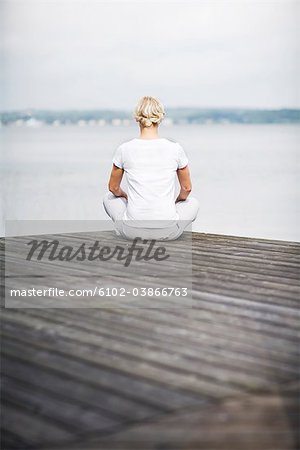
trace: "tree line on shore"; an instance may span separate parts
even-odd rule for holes
[[[208,123],[206,122],[219,123],[296,123],[300,122],[300,109],[241,109],[231,108],[223,109],[185,108],[167,108],[167,118],[174,123]],[[97,121],[101,120],[110,123],[118,120],[122,121],[133,120],[132,112],[121,110],[110,110],[106,109],[92,110],[65,110],[61,111],[33,109],[25,109],[27,110],[9,111],[4,111],[0,113],[0,117],[1,123],[5,125],[20,120],[25,122],[34,119],[49,124],[53,124],[56,120],[63,124],[68,124],[77,123],[80,121]]]

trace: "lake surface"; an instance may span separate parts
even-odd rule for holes
[[[204,125],[194,125],[162,126],[160,135],[180,142],[188,154],[193,183],[193,193],[200,201],[199,216],[193,227],[193,231],[287,240],[300,240],[300,193],[299,189],[300,169],[300,125],[277,125],[208,124]],[[8,126],[0,129],[2,149],[2,186],[4,215],[1,225],[1,236],[4,232],[3,219],[50,220],[85,220],[106,219],[101,198],[106,191],[112,156],[116,147],[122,142],[137,136],[137,128],[133,126],[74,126],[54,127],[46,126],[38,128]]]

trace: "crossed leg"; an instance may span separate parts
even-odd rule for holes
[[[199,208],[199,203],[197,199],[193,197],[189,197],[184,201],[176,203],[176,209],[179,216],[179,219],[177,224],[178,228],[178,232],[175,233],[176,237],[171,237],[177,239],[182,233],[186,227],[190,224],[196,219]],[[127,206],[127,200],[122,197],[115,197],[110,191],[103,197],[103,205],[106,212],[115,224],[117,231],[121,232],[121,228],[119,231],[117,224],[120,223],[126,210]]]
[[[104,196],[103,201],[103,205],[105,210],[108,215],[114,222],[122,219],[124,214],[127,207],[127,200],[123,197],[119,197],[113,196],[115,195],[110,192],[109,192]]]

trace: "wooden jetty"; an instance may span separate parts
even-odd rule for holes
[[[193,233],[192,287],[194,304],[189,308],[172,308],[168,303],[157,308],[8,308],[2,309],[2,450],[40,450],[155,450],[219,450],[286,450],[299,448],[299,340],[300,244],[296,243],[198,233]],[[84,270],[75,274],[81,283],[89,273]],[[12,287],[17,280],[10,277],[5,283]],[[79,235],[69,234],[68,241],[77,241]],[[9,254],[7,258],[17,259],[17,255]]]

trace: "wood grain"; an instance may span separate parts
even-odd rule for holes
[[[1,322],[2,339],[1,352],[2,387],[2,448],[6,450],[87,450],[91,449],[116,450],[192,449],[199,450],[288,450],[298,448],[299,394],[299,351],[300,247],[299,243],[199,233],[192,233],[192,261],[187,251],[191,236],[179,240],[175,243],[178,253],[173,266],[162,270],[161,285],[171,285],[190,260],[193,269],[185,278],[192,287],[192,304],[182,306],[180,298],[166,298],[162,304],[154,299],[150,308],[139,306],[138,300],[127,305],[101,308],[3,308]],[[6,253],[6,261],[16,272],[4,275],[4,242],[1,243],[2,267],[2,289],[18,286],[29,287],[30,283],[40,287],[58,283],[66,289],[98,281],[97,268],[78,264],[71,268],[58,262],[50,266],[42,262],[37,266],[32,266],[29,277],[24,276],[20,254],[23,245],[18,238],[14,238],[13,251]],[[51,236],[63,240],[66,245],[76,245],[83,240],[92,243],[98,236],[112,246],[120,242],[111,232],[103,233],[73,233]],[[132,284],[132,279],[121,276],[117,265],[111,264],[109,276],[112,282],[117,280],[125,286]],[[158,279],[147,277],[147,270],[134,280],[137,286],[142,286],[145,281],[154,286]]]

